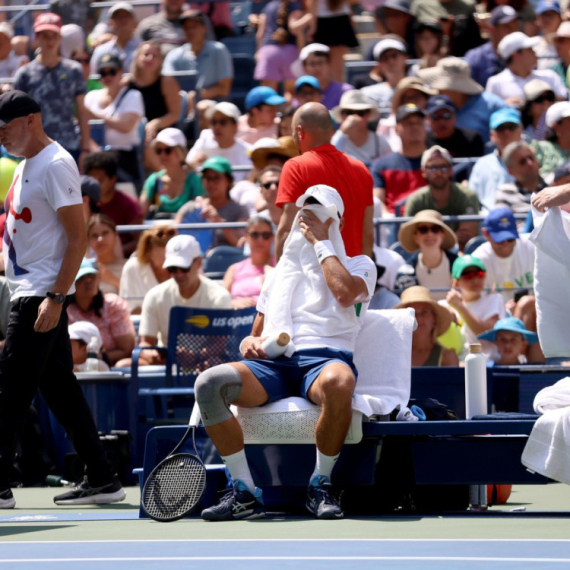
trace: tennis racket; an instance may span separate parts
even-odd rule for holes
[[[177,520],[192,512],[200,503],[206,487],[206,469],[197,452],[195,436],[196,426],[191,422],[184,436],[167,458],[162,461],[153,469],[144,486],[141,499],[142,507],[149,517],[160,522],[169,522]],[[187,453],[177,453],[183,446],[191,435],[195,455]]]

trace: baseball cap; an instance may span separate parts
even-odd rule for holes
[[[477,338],[494,342],[496,339],[496,333],[499,331],[509,331],[519,333],[531,344],[538,342],[538,335],[534,332],[527,330],[522,320],[515,317],[505,317],[497,321],[492,329],[477,336]]]
[[[421,167],[425,168],[428,162],[434,157],[438,156],[447,161],[450,165],[453,164],[452,158],[448,150],[438,145],[434,145],[423,152],[421,159]]]
[[[420,117],[425,117],[425,113],[417,106],[413,104],[407,104],[401,106],[397,109],[396,118],[396,122],[398,123],[402,121],[406,118],[412,115],[416,114],[422,116]]]
[[[275,90],[267,86],[259,86],[250,90],[247,94],[245,100],[245,106],[247,110],[251,109],[262,104],[271,105],[280,105],[285,103],[286,99],[278,94]]]
[[[232,175],[232,167],[230,162],[226,158],[219,156],[214,156],[209,158],[203,163],[202,168],[202,172],[207,169],[210,169],[223,174]]]
[[[179,17],[179,21],[182,22],[188,19],[193,19],[198,21],[205,25],[205,19],[204,14],[199,10],[195,9],[191,9],[183,12]]]
[[[299,57],[291,64],[290,69],[294,76],[298,77],[302,76],[304,72],[303,65],[305,61],[309,56],[314,53],[321,53],[330,54],[330,48],[324,44],[318,43],[313,43],[304,47],[299,53]]]
[[[534,47],[541,42],[541,37],[530,37],[522,32],[518,31],[507,35],[499,42],[497,50],[500,56],[505,60],[511,57],[516,52],[520,50]]]
[[[561,8],[559,2],[556,0],[541,0],[535,8],[535,14],[540,15],[548,11],[554,11],[561,15]]]
[[[553,104],[547,111],[545,116],[545,120],[546,126],[550,128],[554,125],[560,121],[565,118],[570,117],[570,102],[565,101],[561,101]]]
[[[463,273],[466,268],[471,267],[476,267],[486,272],[485,266],[481,260],[471,255],[464,255],[457,258],[453,264],[452,269],[452,279],[459,279]]]
[[[526,102],[533,101],[541,95],[547,91],[553,92],[553,88],[546,82],[540,79],[533,79],[524,85],[523,90]]]
[[[503,107],[492,114],[490,118],[489,125],[489,129],[494,130],[506,123],[512,123],[520,125],[521,121],[520,115],[518,111],[510,107]]]
[[[178,146],[186,149],[187,145],[187,141],[185,136],[182,131],[176,128],[171,127],[162,130],[158,133],[156,137],[152,142],[152,146],[153,146],[160,142],[169,147],[174,147]]]
[[[516,222],[512,211],[507,208],[495,208],[488,214],[483,223],[483,228],[488,231],[492,240],[498,243],[502,243],[506,240],[519,238]]]
[[[29,116],[27,115],[41,112],[40,106],[37,101],[27,94],[18,90],[12,90],[0,95],[0,127],[4,126],[14,119]]]
[[[410,14],[410,11],[412,2],[409,0],[387,0],[382,7],[385,9],[392,9],[406,14]]]
[[[383,53],[389,50],[395,50],[405,54],[406,52],[406,48],[403,42],[393,38],[389,38],[387,39],[382,39],[376,43],[373,49],[373,56],[375,60],[379,61]]]
[[[68,329],[70,340],[79,340],[88,345],[91,341],[92,337],[97,337],[100,347],[102,344],[102,338],[98,327],[94,324],[88,321],[78,321],[68,326]]]
[[[327,212],[331,218],[336,219],[343,216],[344,210],[344,205],[341,197],[337,190],[327,185],[321,184],[309,187],[296,201],[296,206],[302,208],[309,197],[315,198],[327,211]]]
[[[221,102],[212,106],[207,110],[205,114],[206,118],[211,119],[216,112],[218,112],[232,119],[237,122],[241,114],[239,108],[235,104],[228,102]]]
[[[0,24],[0,33],[4,34],[5,35],[10,39],[12,39],[14,35],[14,32],[12,26],[7,22],[3,22],[1,23]]]
[[[60,33],[62,25],[61,18],[56,14],[48,12],[39,15],[35,20],[33,28],[35,33],[46,31],[52,31],[58,33]]]
[[[133,15],[134,15],[134,9],[132,5],[130,3],[126,2],[119,2],[115,4],[109,9],[108,16],[110,18],[112,18],[114,14],[121,10],[124,11],[128,12]]]
[[[78,272],[76,276],[75,281],[77,281],[83,277],[87,275],[93,274],[97,274],[99,270],[98,271],[98,266],[96,260],[91,258],[83,258]]]
[[[165,260],[162,268],[177,267],[185,269],[191,266],[194,260],[202,255],[200,246],[195,238],[190,235],[176,235],[167,242]]]
[[[552,184],[569,175],[570,175],[570,163],[566,163],[566,164],[559,166],[554,170],[553,174],[553,178],[551,182]]]
[[[449,97],[444,95],[437,95],[429,98],[426,107],[425,112],[429,117],[438,111],[443,110],[448,110],[456,114],[457,109]]]
[[[514,8],[508,5],[504,5],[502,6],[498,6],[493,9],[491,13],[490,23],[493,27],[499,24],[506,24],[518,19],[518,15]]]
[[[123,65],[121,61],[117,55],[111,53],[107,53],[102,56],[97,63],[97,72],[100,73],[102,69],[109,68],[118,69],[122,69]]]
[[[303,75],[296,80],[294,89],[296,93],[304,85],[308,85],[313,88],[319,91],[322,91],[318,78],[308,75]]]
[[[81,188],[81,192],[82,196],[87,196],[96,203],[100,200],[100,195],[101,191],[99,182],[94,178],[90,176],[86,175],[81,175],[80,180]]]

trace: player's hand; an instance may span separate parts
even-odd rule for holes
[[[309,211],[305,210],[302,213],[299,219],[299,223],[302,235],[313,245],[319,241],[328,240],[329,238],[329,228],[333,222],[333,218],[328,218],[324,223],[320,221],[316,215]]]
[[[461,293],[454,288],[447,293],[446,298],[448,305],[454,308],[457,308],[462,305],[463,299]]]
[[[540,212],[545,212],[546,208],[561,206],[570,201],[570,184],[566,184],[556,187],[548,187],[537,193],[532,196],[532,205]]]
[[[38,316],[34,326],[34,331],[42,333],[48,332],[56,327],[61,316],[62,306],[49,298],[45,298],[40,305],[38,309]]]
[[[246,359],[270,359],[264,350],[261,345],[265,341],[267,337],[258,337],[250,336],[245,338],[241,346],[242,356]]]

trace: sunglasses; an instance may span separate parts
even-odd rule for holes
[[[449,171],[450,167],[449,165],[442,165],[440,166],[430,166],[426,167],[426,171],[429,173],[433,173],[434,174],[439,172],[441,173],[445,173]]]
[[[156,148],[155,151],[157,155],[160,155],[164,153],[165,155],[169,155],[172,153],[173,149],[174,148],[168,147],[164,147],[166,148]]]
[[[555,97],[554,93],[550,92],[548,92],[541,95],[532,101],[534,103],[542,103],[546,101],[550,102],[554,102],[555,101]]]
[[[268,190],[273,187],[273,186],[278,187],[278,181],[271,181],[273,182],[268,182],[264,183],[261,185],[264,189]]]
[[[114,77],[117,75],[118,71],[118,70],[113,68],[111,69],[105,70],[101,70],[99,73],[100,77],[103,78],[109,76]]]
[[[431,116],[431,119],[435,121],[444,120],[449,120],[454,116],[453,113],[449,112],[447,112],[440,115],[435,116]]]
[[[519,125],[514,123],[505,123],[501,125],[500,125],[494,129],[495,131],[500,133],[506,131],[510,131],[512,132],[519,128]]]
[[[254,240],[260,239],[260,238],[264,240],[268,240],[274,235],[270,232],[258,232],[254,231],[252,232],[248,232],[248,235]]]
[[[230,119],[212,119],[211,121],[211,125],[214,126],[221,125],[219,126],[224,126],[228,125],[231,121]]]
[[[437,225],[433,225],[429,226],[425,225],[423,226],[418,226],[417,231],[419,233],[423,235],[425,235],[429,232],[436,234],[443,232],[443,228]]]
[[[176,230],[172,229],[167,229],[169,230],[161,230],[157,231],[156,236],[156,237],[160,239],[171,238],[175,236],[176,234]]]
[[[192,266],[187,267],[189,268],[173,267],[169,267],[167,268],[167,272],[170,274],[175,274],[179,272],[184,273],[188,273],[191,269]]]
[[[364,117],[371,111],[367,110],[342,110],[342,115],[346,116],[357,115],[360,117]]]
[[[481,279],[485,277],[485,271],[484,271],[480,269],[474,269],[472,270],[466,271],[461,274],[461,278],[463,278],[467,280],[471,280],[476,278]]]

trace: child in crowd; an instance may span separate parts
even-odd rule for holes
[[[501,296],[496,293],[486,294],[484,290],[486,271],[485,265],[477,258],[471,255],[465,255],[456,259],[452,267],[453,288],[448,292],[445,302],[455,313],[464,339],[464,350],[460,356],[460,360],[464,360],[470,343],[478,343],[477,336],[492,328],[497,321],[505,316],[505,307]],[[491,342],[483,340],[482,345],[483,353],[489,358],[493,358],[498,355],[497,349]]]
[[[102,340],[100,332],[96,325],[87,321],[78,321],[68,326],[68,328],[71,344],[73,362],[74,366],[74,371],[79,372],[87,371],[88,346],[94,336],[97,339],[99,348],[98,351],[98,372],[105,372],[110,370],[107,363],[101,359],[101,354]]]
[[[526,364],[527,360],[525,354],[529,344],[534,344],[538,342],[538,335],[535,333],[526,329],[522,320],[514,317],[506,317],[497,321],[492,329],[483,333],[478,335],[478,338],[487,341],[493,342],[498,350],[500,356],[494,363],[498,365],[513,365]]]

